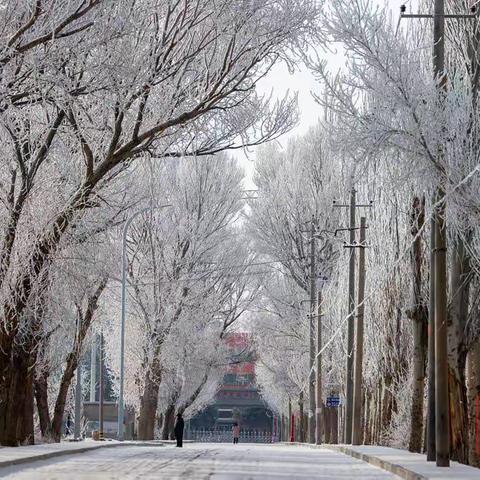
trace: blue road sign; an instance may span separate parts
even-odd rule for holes
[[[328,396],[326,400],[326,406],[329,407],[339,407],[341,403],[340,401],[340,397],[338,396]]]

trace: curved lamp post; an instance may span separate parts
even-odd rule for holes
[[[117,434],[118,440],[123,441],[124,439],[124,377],[125,355],[125,332],[126,302],[126,270],[127,256],[126,243],[129,226],[138,215],[150,210],[167,208],[171,206],[170,204],[153,207],[147,207],[134,212],[126,221],[123,229],[122,242],[122,267],[121,290],[121,323],[120,346],[120,379],[117,426]]]

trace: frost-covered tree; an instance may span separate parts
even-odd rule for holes
[[[284,152],[274,144],[269,144],[260,149],[256,159],[254,181],[258,189],[259,201],[253,200],[250,206],[249,227],[259,253],[278,262],[302,290],[309,291],[309,261],[310,249],[309,224],[313,217],[316,232],[322,235],[322,241],[317,242],[318,249],[319,273],[328,275],[330,267],[328,263],[333,257],[331,243],[324,239],[333,236],[338,225],[338,211],[332,207],[339,190],[342,166],[333,158],[329,156],[329,146],[323,137],[323,133],[320,128],[303,138],[291,141]]]
[[[273,297],[268,293],[269,289],[264,292],[266,303],[272,303],[271,309],[276,312],[273,317],[265,316],[265,322],[273,322],[268,328],[274,330],[276,322],[288,319],[293,322],[289,328],[297,331],[298,358],[294,355],[288,360],[271,350],[275,343],[267,344],[273,337],[265,335],[263,322],[260,318],[254,328],[258,327],[259,355],[264,368],[262,378],[265,383],[269,373],[277,371],[280,376],[283,365],[274,365],[276,361],[289,362],[295,378],[284,379],[287,385],[296,384],[296,395],[293,399],[293,389],[289,387],[289,392],[283,391],[284,398],[290,395],[293,402],[303,404],[304,400],[309,398],[311,389],[313,377],[303,386],[304,375],[313,372],[311,359],[315,353],[313,344],[315,329],[309,325],[313,323],[307,315],[311,308],[309,301],[311,276],[310,269],[311,230],[313,221],[316,260],[315,285],[321,280],[325,287],[335,283],[337,275],[336,267],[342,243],[336,231],[339,226],[339,211],[332,206],[344,184],[342,159],[332,153],[327,137],[327,133],[320,125],[303,137],[292,140],[284,150],[272,145],[265,146],[257,155],[256,168],[254,180],[258,188],[258,200],[252,200],[248,228],[256,248],[263,258],[279,276],[287,276],[282,289],[301,300],[289,307],[289,300],[283,309],[294,309],[287,314],[277,303],[282,296],[278,293],[279,285],[284,282],[275,275],[271,276]],[[307,341],[308,368],[303,369],[303,341]],[[293,352],[295,343],[287,335],[284,339]],[[277,382],[276,392],[281,392],[279,379],[270,378],[270,384]],[[264,386],[264,394],[273,398]],[[280,401],[274,401],[272,405],[278,406]],[[262,356],[270,355],[269,361]]]
[[[262,2],[195,0],[184,1],[128,0],[31,1],[21,2],[10,0],[0,10],[2,85],[0,135],[4,152],[1,169],[2,227],[0,259],[1,324],[0,333],[0,443],[12,446],[25,440],[20,423],[21,402],[31,394],[24,391],[26,368],[16,369],[12,366],[26,361],[17,336],[21,323],[31,328],[34,322],[24,321],[31,298],[47,271],[47,264],[56,255],[65,236],[88,210],[108,203],[108,193],[123,172],[141,157],[176,157],[186,154],[206,155],[223,149],[256,144],[274,138],[287,130],[295,120],[295,99],[289,97],[274,104],[256,94],[255,86],[277,61],[291,57],[290,45],[303,45],[317,13],[315,4],[307,0]],[[18,392],[12,393],[12,385],[18,385]]]
[[[129,403],[139,407],[139,438],[151,439],[154,435],[160,387],[170,409],[169,419],[176,409],[184,410],[199,403],[206,387],[211,393],[213,377],[218,378],[218,367],[226,361],[221,339],[243,313],[258,288],[255,281],[247,278],[250,256],[237,222],[243,205],[242,180],[243,174],[233,159],[220,155],[215,158],[203,157],[164,160],[161,164],[151,164],[148,189],[154,198],[172,206],[157,211],[151,209],[131,225],[128,242],[129,309],[127,321],[127,360],[129,364],[127,386]],[[110,342],[112,356],[118,349]]]
[[[343,45],[347,66],[337,75],[329,74],[324,63],[314,62],[313,68],[325,90],[318,98],[330,111],[336,127],[335,136],[345,151],[352,152],[358,160],[359,171],[364,170],[364,182],[372,182],[377,172],[383,172],[384,190],[411,189],[399,204],[400,209],[410,210],[416,237],[425,229],[424,216],[428,219],[436,209],[438,219],[439,205],[431,200],[439,184],[445,192],[445,215],[441,214],[447,225],[449,260],[448,334],[450,401],[456,407],[451,410],[451,448],[453,457],[465,462],[468,456],[468,419],[465,368],[468,353],[478,341],[478,322],[473,310],[475,294],[471,289],[474,276],[478,228],[478,68],[478,36],[472,27],[449,26],[447,46],[448,85],[439,96],[439,79],[433,77],[431,58],[432,35],[430,23],[403,26],[397,31],[388,9],[368,0],[332,0],[322,22],[322,34]],[[412,246],[417,259],[411,274],[414,292],[413,301],[409,306],[392,296],[395,305],[404,305],[416,325],[415,345],[417,373],[422,370],[420,356],[424,347],[419,343],[425,316],[424,307],[428,297],[425,293],[428,276],[419,277],[422,267],[422,242]],[[422,405],[412,405],[412,429],[421,412]],[[466,2],[451,2],[451,9],[466,8]],[[413,449],[418,450],[421,438],[411,439]],[[422,2],[422,8],[428,10],[433,2]],[[423,379],[417,379],[417,393]],[[426,202],[426,212],[421,206],[424,198]]]
[[[90,245],[81,244],[78,248],[61,252],[66,256],[62,260],[57,259],[54,272],[49,273],[50,283],[48,290],[41,299],[44,310],[36,313],[36,319],[42,319],[43,324],[35,345],[35,365],[33,385],[41,435],[47,440],[60,441],[63,429],[64,416],[72,393],[71,385],[78,367],[89,343],[95,323],[98,319],[101,297],[104,293],[112,276],[112,263],[109,258],[111,246],[108,241],[102,241],[97,235],[95,255]]]

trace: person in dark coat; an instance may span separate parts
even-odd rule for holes
[[[184,420],[181,413],[178,413],[174,429],[175,436],[177,443],[176,447],[183,447],[183,438],[184,424]]]
[[[65,426],[65,436],[67,436],[71,435],[72,431],[72,422],[70,414],[68,414]]]

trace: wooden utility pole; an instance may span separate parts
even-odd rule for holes
[[[356,208],[370,208],[374,205],[372,200],[367,204],[356,204],[356,192],[352,187],[349,205],[338,204],[334,201],[333,207],[349,208],[350,219],[349,224],[349,228],[340,228],[336,231],[341,231],[348,230],[350,233],[349,237],[350,243],[346,247],[350,248],[348,292],[348,314],[347,337],[347,364],[346,387],[346,393],[344,419],[344,443],[352,443],[353,402],[353,394],[354,386],[353,382],[354,354],[354,327],[355,305],[355,251],[356,247],[355,240],[355,216]]]
[[[359,258],[358,293],[357,314],[355,346],[354,390],[353,409],[353,421],[352,444],[359,445],[363,443],[363,431],[361,422],[362,416],[362,410],[363,390],[362,386],[363,376],[363,355],[364,333],[364,309],[365,287],[365,255],[366,221],[366,217],[361,217],[360,228]]]
[[[449,466],[449,411],[448,376],[447,327],[447,280],[446,249],[445,192],[441,183],[437,188],[434,211],[435,241],[435,259],[434,266],[435,290],[434,294],[435,304],[435,398],[436,447],[436,465],[443,467]],[[446,86],[445,63],[445,17],[444,0],[435,0],[434,8],[433,51],[434,73],[436,79],[440,82],[438,94],[442,103]],[[439,160],[444,156],[443,146],[439,145]]]
[[[103,336],[103,332],[101,332],[99,342],[99,439],[103,441],[104,429],[104,353]]]
[[[315,436],[315,443],[318,445],[322,444],[322,438],[323,430],[322,426],[323,416],[322,381],[322,357],[321,353],[322,345],[322,313],[321,315],[322,296],[321,287],[319,287],[317,295],[317,312],[316,317],[317,321],[316,352],[316,380],[315,385],[316,403]]]
[[[428,386],[427,409],[427,440],[426,444],[427,456],[427,461],[436,461],[435,424],[435,252],[435,222],[432,216],[431,222],[430,241],[430,268],[429,291],[430,298],[429,303],[428,328]]]
[[[434,210],[431,225],[431,267],[429,332],[429,388],[433,383],[432,374],[434,374],[434,416],[432,407],[433,399],[429,393],[428,407],[429,415],[427,431],[427,460],[433,460],[433,422],[435,422],[435,454],[437,467],[448,467],[450,462],[449,442],[450,444],[449,431],[448,359],[447,344],[447,264],[446,223],[445,219],[446,205],[445,191],[441,182],[437,187],[433,199]],[[405,14],[406,8],[404,4],[401,8],[401,18],[433,18],[433,64],[434,76],[438,83],[438,96],[440,105],[443,106],[447,82],[447,76],[445,70],[445,18],[461,20],[470,19],[476,21],[478,17],[476,7],[477,2],[471,5],[471,14],[445,14],[445,0],[435,0],[433,16],[429,14],[421,14],[415,15]],[[441,165],[444,155],[444,147],[440,143],[437,154],[437,163]],[[431,341],[434,335],[434,349]],[[435,361],[431,361],[433,356]]]
[[[355,249],[350,249],[349,269],[348,292],[348,308],[349,316],[347,330],[347,364],[346,387],[345,425],[345,443],[350,444],[352,440],[353,396],[353,389],[354,331],[355,290]],[[352,187],[350,198],[349,214],[350,214],[349,228],[350,238],[349,236],[350,244],[353,245],[355,241],[355,212],[356,192]]]
[[[314,218],[312,215],[310,234],[310,301],[309,336],[309,400],[308,423],[308,437],[309,443],[315,443],[315,433],[316,429],[315,424],[316,420],[315,373],[314,369],[316,352],[315,345],[315,319],[316,305],[316,270],[315,247],[315,225]]]

